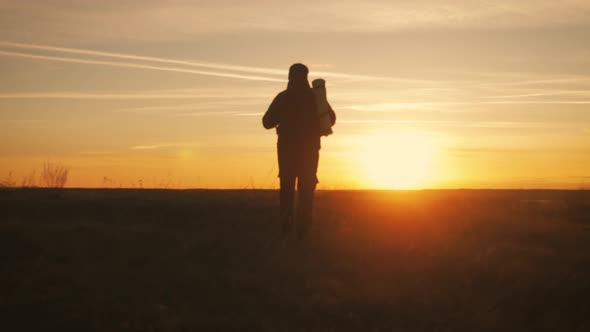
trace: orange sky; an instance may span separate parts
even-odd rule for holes
[[[590,45],[585,41],[590,33],[590,4],[586,1],[444,1],[320,1],[197,1],[50,1],[3,1],[0,21],[0,180],[11,172],[17,183],[49,161],[65,164],[70,170],[69,187],[143,187],[277,188],[275,146],[276,134],[262,129],[261,118],[273,97],[285,87],[288,67],[297,61],[310,67],[310,79],[322,77],[327,81],[328,97],[339,118],[332,137],[323,138],[319,172],[320,188],[578,188],[590,181]]]

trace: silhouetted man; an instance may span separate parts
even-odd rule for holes
[[[305,236],[312,222],[313,195],[318,181],[316,174],[318,165],[320,142],[320,126],[317,108],[314,95],[307,79],[308,69],[305,65],[298,63],[291,66],[289,72],[287,89],[276,96],[263,118],[263,126],[267,129],[276,128],[278,139],[277,147],[279,168],[280,188],[280,214],[282,235],[286,236],[290,231],[294,222],[297,222],[297,235],[301,238]],[[294,206],[294,191],[297,179],[298,201],[296,215],[293,214]],[[335,122],[335,112],[330,108],[330,117],[333,125]]]

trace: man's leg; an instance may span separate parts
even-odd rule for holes
[[[298,237],[302,238],[306,236],[312,224],[314,191],[315,191],[317,181],[314,174],[313,178],[306,177],[304,178],[300,178],[297,185],[298,193],[297,220],[297,233]]]
[[[280,210],[281,228],[281,232],[283,236],[289,233],[291,229],[293,221],[294,189],[295,191],[295,177],[290,177],[284,176],[280,178]]]
[[[303,171],[298,180],[298,202],[297,217],[298,235],[301,239],[307,234],[312,224],[313,206],[314,192],[318,183],[317,176],[317,170],[319,158],[319,151],[315,149],[307,153],[306,153],[303,165]]]

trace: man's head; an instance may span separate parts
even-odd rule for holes
[[[310,87],[307,77],[308,73],[308,68],[304,65],[300,63],[296,63],[291,66],[289,70],[288,84],[287,89],[290,90],[300,90],[305,89]]]
[[[289,77],[288,75],[289,80],[298,79],[307,79],[307,76],[309,72],[308,68],[304,65],[300,63],[296,63],[291,66],[289,70]]]

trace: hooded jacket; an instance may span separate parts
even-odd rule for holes
[[[262,119],[263,125],[266,129],[276,128],[278,139],[277,147],[279,166],[279,177],[298,177],[303,178],[305,182],[317,182],[316,175],[319,155],[321,130],[315,94],[311,88],[307,79],[308,68],[300,64],[294,64],[289,71],[289,80],[287,88],[276,96]],[[335,123],[335,114],[330,108],[332,123]]]
[[[307,80],[307,74],[296,74],[290,75],[287,89],[277,95],[269,107],[263,118],[263,125],[267,130],[275,127],[278,135],[278,142],[279,146],[288,146],[295,145],[307,148],[320,149],[320,133],[318,113],[314,94]]]

